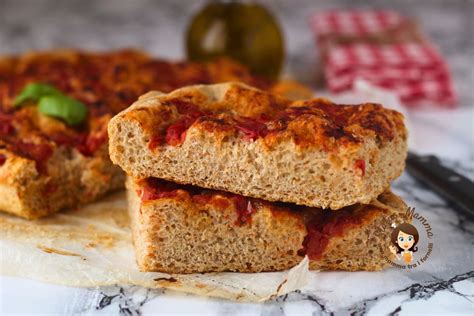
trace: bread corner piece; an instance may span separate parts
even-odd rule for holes
[[[377,104],[339,105],[324,99],[293,101],[238,83],[189,86],[170,93],[150,92],[142,97],[129,108],[115,116],[108,124],[109,148],[112,161],[134,178],[154,177],[185,184],[225,191],[270,201],[279,201],[335,210],[358,203],[368,203],[381,194],[404,169],[407,150],[407,134],[401,114]]]
[[[49,155],[36,160],[25,158],[5,149],[0,149],[0,210],[27,219],[34,219],[51,214],[68,207],[76,207],[81,204],[93,201],[110,191],[123,188],[125,177],[123,171],[113,165],[108,156],[106,143],[93,156],[87,157],[74,150],[53,146]],[[33,148],[37,153],[38,148]]]
[[[391,225],[405,221],[406,205],[401,199],[390,192],[385,192],[370,204],[347,207],[336,212],[332,212],[314,208],[300,207],[292,204],[272,203],[228,193],[180,185],[156,179],[134,180],[128,177],[127,190],[137,262],[141,270],[171,273],[191,273],[233,271],[242,272],[256,272],[285,270],[297,264],[306,255],[310,256],[310,269],[347,270],[381,270],[388,264],[386,259],[391,257],[389,250]]]

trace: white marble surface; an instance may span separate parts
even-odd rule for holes
[[[313,273],[311,283],[301,290],[262,304],[239,303],[192,296],[169,291],[123,286],[91,289],[62,287],[18,278],[0,277],[0,314],[120,314],[124,315],[157,314],[267,315],[290,315],[365,314],[374,315],[457,314],[474,315],[474,223],[457,213],[432,192],[404,173],[393,185],[395,191],[430,220],[435,230],[435,250],[431,259],[426,265],[412,271],[401,271],[390,269],[380,273],[355,273],[331,272]],[[106,49],[127,46],[142,47],[157,55],[172,58],[183,58],[181,33],[185,28],[185,19],[202,2],[180,1],[171,2],[133,1],[52,1],[0,0],[0,53],[10,53],[33,49],[72,46],[93,49]],[[444,163],[473,179],[474,175],[474,141],[473,84],[472,39],[468,41],[463,33],[472,33],[473,1],[456,1],[450,6],[441,1],[422,1],[407,7],[408,0],[395,3],[372,0],[363,6],[387,6],[399,8],[418,17],[447,56],[453,70],[464,108],[456,111],[424,112],[409,112],[408,116],[412,126],[411,134],[416,144],[411,148],[422,153],[436,153]],[[336,5],[314,1],[299,1],[297,6],[281,0],[269,4],[282,21],[287,39],[288,53],[288,71],[298,78],[311,83],[313,76],[314,58],[313,42],[305,20],[313,7],[317,9]],[[394,278],[398,279],[396,283],[386,282]]]
[[[242,315],[291,315],[362,314],[377,315],[384,314],[413,315],[417,314],[472,315],[474,310],[474,223],[457,213],[436,195],[418,183],[406,173],[393,184],[394,191],[403,197],[408,204],[414,207],[429,220],[435,234],[433,255],[427,263],[411,271],[402,271],[393,268],[380,272],[314,272],[309,283],[305,288],[262,304],[242,303],[192,296],[166,290],[151,290],[134,286],[118,286],[90,289],[64,287],[11,277],[0,277],[0,311],[4,314],[22,313],[31,314],[119,314],[126,315],[179,313],[183,314]],[[428,135],[432,136],[424,143],[423,152],[432,152],[443,158],[444,163],[470,178],[474,179],[474,135],[473,131],[474,111],[471,107],[453,112],[436,113],[408,112],[409,119],[414,127],[411,134],[421,140]]]

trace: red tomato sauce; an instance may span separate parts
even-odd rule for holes
[[[239,195],[226,192],[204,189],[188,185],[180,185],[155,178],[148,178],[140,183],[141,187],[138,193],[140,196],[143,202],[155,200],[163,198],[179,198],[180,194],[180,191],[188,195],[193,202],[200,204],[207,204],[209,203],[221,209],[229,207],[232,202],[238,215],[236,225],[242,225],[251,222],[252,215],[257,211],[257,204],[254,199],[247,198]]]

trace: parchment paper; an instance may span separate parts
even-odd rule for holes
[[[1,273],[5,275],[24,277],[47,282],[71,286],[91,287],[118,284],[123,285],[130,284],[153,288],[162,287],[195,294],[244,301],[263,301],[298,289],[305,286],[310,276],[307,258],[289,271],[270,273],[217,273],[176,275],[140,272],[136,264],[126,206],[125,194],[121,192],[110,196],[101,201],[76,210],[67,211],[36,221],[29,221],[0,213],[0,248],[1,252],[0,261]]]

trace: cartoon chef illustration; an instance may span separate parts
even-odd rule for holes
[[[416,246],[419,239],[419,235],[417,229],[412,225],[408,223],[402,223],[395,228],[392,232],[391,237],[391,241],[390,250],[397,258],[399,260],[403,259],[406,264],[411,263],[413,259],[413,253],[417,252],[418,248]]]

